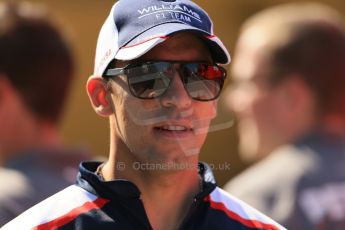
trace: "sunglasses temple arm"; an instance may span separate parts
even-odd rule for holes
[[[113,69],[108,69],[105,74],[105,76],[114,76],[119,75],[124,73],[124,69],[122,68],[115,68]]]

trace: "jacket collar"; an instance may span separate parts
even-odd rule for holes
[[[102,197],[110,199],[116,196],[120,196],[126,198],[140,198],[140,192],[136,185],[130,181],[126,180],[119,179],[111,181],[104,181],[95,173],[98,166],[103,162],[82,162],[79,167],[79,172],[77,178],[76,184],[81,187],[94,194]],[[212,171],[209,165],[203,162],[199,162],[198,166],[199,168],[199,174],[202,179],[202,191],[194,197],[198,200],[202,199],[211,193],[216,187],[216,182]]]

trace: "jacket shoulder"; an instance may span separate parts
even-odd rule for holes
[[[233,220],[238,222],[244,226],[249,228],[271,230],[286,230],[286,229],[270,218],[255,209],[239,199],[229,194],[220,188],[218,186],[207,198],[209,202],[212,209],[220,211],[226,214],[227,217]]]
[[[41,225],[60,223],[68,217],[71,218],[76,215],[78,215],[78,210],[81,211],[89,206],[98,199],[98,197],[75,185],[72,185],[57,193],[29,209],[2,227],[1,230],[33,229]]]

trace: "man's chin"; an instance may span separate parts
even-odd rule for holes
[[[247,163],[252,163],[261,160],[267,156],[272,152],[272,149],[260,143],[259,139],[245,137],[247,138],[240,138],[239,149],[239,154],[242,160]]]
[[[167,173],[171,173],[176,172],[188,170],[193,170],[197,169],[198,165],[198,160],[196,157],[190,156],[192,157],[182,156],[177,156],[175,157],[163,157],[160,159],[150,160],[149,162],[141,163],[141,167],[146,171],[152,171],[163,173],[163,172]]]
[[[241,140],[241,142],[239,145],[239,154],[241,158],[244,162],[249,163],[255,162],[258,158],[258,156],[257,147],[252,144],[250,144],[244,141],[244,143],[243,144]]]

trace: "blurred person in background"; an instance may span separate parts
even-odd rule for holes
[[[48,18],[42,7],[25,3],[20,4],[1,2],[0,7],[0,165],[0,227],[31,206],[73,182],[77,172],[75,168],[82,159],[86,159],[88,154],[73,150],[68,150],[63,147],[59,136],[58,127],[69,87],[73,77],[74,65],[70,48],[61,34]]]
[[[217,102],[227,73],[219,64],[230,63],[229,53],[219,38],[213,32],[213,24],[206,12],[193,2],[188,0],[120,0],[115,3],[100,31],[97,44],[94,74],[88,79],[87,90],[92,106],[98,115],[109,119],[110,127],[110,139],[109,158],[104,162],[82,162],[76,184],[69,187],[38,204],[4,226],[3,230],[15,230],[23,226],[27,229],[153,229],[157,230],[182,229],[259,229],[276,230],[284,228],[244,203],[226,193],[217,186],[211,168],[205,163],[199,161],[199,154],[209,130],[211,120],[216,116]]]
[[[228,104],[238,117],[239,125],[240,148],[245,156],[262,160],[228,183],[224,188],[231,194],[238,197],[279,222],[289,229],[345,229],[345,74],[345,31],[343,20],[336,11],[326,6],[314,3],[295,3],[269,8],[248,19],[243,27],[236,47],[232,70],[234,81],[228,92]]]

